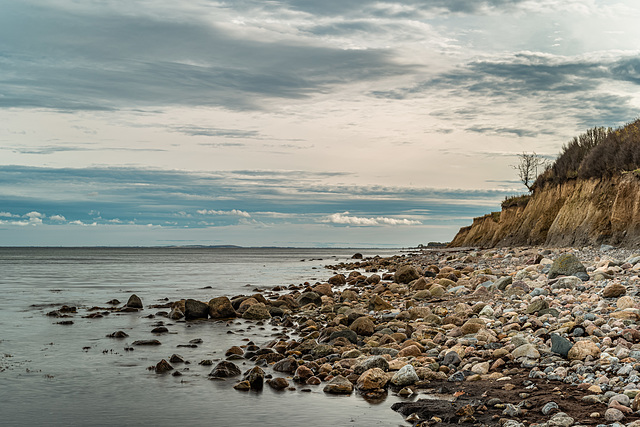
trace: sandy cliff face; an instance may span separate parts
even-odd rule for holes
[[[640,176],[634,172],[610,179],[575,180],[555,187],[545,188],[536,192],[525,207],[512,207],[474,220],[471,226],[462,228],[452,242],[450,246],[478,246],[485,247],[530,245],[563,246],[598,245],[604,243],[615,245],[630,246],[640,243]]]

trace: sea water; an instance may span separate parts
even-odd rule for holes
[[[331,396],[321,392],[324,385],[299,387],[294,391],[275,391],[266,385],[262,392],[240,392],[232,388],[235,381],[209,381],[208,374],[213,367],[200,365],[199,361],[224,359],[224,352],[232,346],[246,344],[246,339],[263,346],[283,330],[266,323],[262,326],[240,319],[230,322],[175,322],[162,317],[146,317],[159,311],[147,306],[184,298],[191,298],[207,301],[212,297],[251,294],[256,290],[325,280],[334,273],[323,267],[346,261],[357,251],[366,256],[397,254],[399,250],[335,249],[152,248],[0,248],[0,424],[8,426],[173,426],[177,425],[200,426],[337,426],[406,425],[401,416],[389,409],[400,398],[391,395],[381,402],[368,402],[356,393],[350,396]],[[146,309],[137,313],[115,313],[96,319],[84,318],[89,307],[104,307],[114,298],[124,303],[133,292],[141,298]],[[159,375],[146,368],[179,353],[190,365],[176,364],[183,376]],[[45,315],[63,305],[76,306],[79,312],[69,319],[54,318]],[[134,340],[157,339],[163,343],[156,347],[130,346]],[[150,332],[158,321],[164,321],[170,332],[158,336]],[[120,329],[130,335],[120,340],[105,336]],[[203,340],[196,348],[180,347],[193,339]],[[235,361],[243,371],[254,365],[249,361]],[[57,323],[70,319],[71,325]]]

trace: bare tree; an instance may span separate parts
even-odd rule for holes
[[[530,192],[532,190],[532,186],[538,176],[538,168],[542,167],[546,164],[542,157],[534,152],[530,154],[524,152],[518,155],[519,163],[513,166],[512,167],[518,171],[519,179],[527,188]]]

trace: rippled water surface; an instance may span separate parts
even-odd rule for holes
[[[145,318],[160,310],[146,309],[139,313],[112,314],[98,319],[83,318],[88,307],[107,306],[106,301],[116,298],[124,303],[132,292],[141,297],[145,306],[182,298],[208,300],[213,297],[252,293],[253,289],[326,280],[332,273],[323,266],[347,260],[356,250],[346,249],[90,248],[0,248],[0,413],[3,426],[153,425],[158,426],[190,425],[195,426],[271,426],[330,425],[334,426],[407,425],[390,407],[398,398],[391,396],[382,403],[372,404],[355,394],[349,397],[324,395],[321,386],[309,386],[310,392],[294,391],[276,392],[267,387],[261,392],[242,393],[232,389],[234,381],[218,382],[206,379],[212,367],[198,365],[200,360],[223,358],[225,350],[247,338],[260,345],[270,342],[279,329],[267,324],[260,326],[239,319],[229,326],[224,322],[169,322],[163,317]],[[183,370],[184,376],[157,375],[146,368],[176,353],[193,363],[175,368]],[[47,317],[46,313],[64,304],[77,306],[80,312],[72,317],[73,325],[58,324],[62,319]],[[124,351],[135,340],[158,338],[163,345]],[[150,331],[159,320],[164,320],[171,333],[155,336]],[[398,252],[387,250],[357,250],[367,256],[387,256]],[[105,336],[121,329],[131,335],[122,341]],[[196,338],[204,340],[197,348],[176,347]],[[249,361],[242,370],[253,365]]]

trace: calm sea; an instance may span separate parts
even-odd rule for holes
[[[99,248],[0,248],[0,424],[8,426],[176,426],[317,426],[387,426],[408,425],[389,407],[399,399],[392,395],[383,402],[372,404],[355,394],[349,397],[324,395],[321,386],[308,386],[311,392],[295,391],[276,392],[267,387],[261,392],[239,392],[231,388],[235,381],[219,382],[206,379],[212,367],[198,364],[203,359],[222,359],[228,347],[245,344],[247,338],[260,345],[270,342],[279,329],[267,324],[262,327],[238,319],[231,325],[214,321],[196,323],[172,322],[162,317],[150,318],[144,317],[160,310],[147,309],[139,313],[113,314],[97,319],[83,318],[88,307],[103,306],[114,298],[124,303],[133,292],[141,297],[145,306],[169,300],[192,298],[208,301],[212,297],[254,293],[254,289],[327,280],[332,274],[324,265],[347,261],[356,251],[368,256],[388,256],[400,252],[396,250],[347,249]],[[183,376],[157,375],[146,368],[176,353],[192,363],[180,366]],[[76,306],[80,312],[72,317],[73,325],[57,324],[64,319],[47,317],[46,313],[64,304]],[[163,344],[156,347],[135,347],[135,351],[124,351],[134,340],[158,338]],[[164,321],[170,332],[156,337],[150,331],[159,320]],[[105,336],[119,330],[127,331],[129,338],[117,340]],[[203,341],[197,348],[177,347],[197,338]],[[253,365],[248,361],[241,369],[248,369]]]

